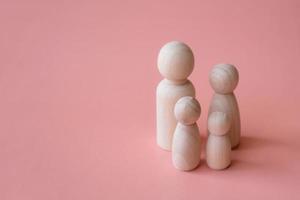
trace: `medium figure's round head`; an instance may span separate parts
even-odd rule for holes
[[[196,122],[200,116],[201,110],[201,108],[199,102],[194,98],[189,96],[187,96],[179,99],[175,105],[174,111],[176,119],[181,123],[186,125],[190,125]]]
[[[209,115],[208,120],[208,129],[211,134],[216,135],[225,135],[229,130],[231,126],[231,117],[227,114],[223,112],[213,112]]]
[[[209,79],[210,83],[210,84],[217,94],[218,93],[225,94],[233,92],[237,85],[239,80],[239,76],[238,71],[233,65],[229,64],[217,64],[219,65],[215,65],[213,69],[211,70]]]
[[[172,41],[164,45],[160,50],[157,63],[160,74],[166,78],[167,79],[174,81],[180,81],[184,80],[192,73],[194,65],[194,57],[191,49],[185,44],[181,42],[176,41]]]

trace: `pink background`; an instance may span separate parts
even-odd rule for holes
[[[294,0],[247,1],[243,0],[167,1],[63,1],[1,0],[0,7],[0,200],[21,200],[144,199],[233,199],[300,199],[300,104],[300,65],[300,1]],[[203,110],[199,123],[202,137],[205,138],[206,118],[212,91],[208,83],[208,74],[212,65],[222,62],[231,62],[239,68],[240,82],[236,92],[240,107],[242,123],[242,142],[239,149],[233,152],[233,164],[227,171],[211,171],[202,159],[200,167],[194,171],[186,173],[175,170],[171,163],[171,154],[158,148],[155,142],[155,88],[161,79],[156,66],[157,53],[162,45],[170,40],[180,40],[190,45],[194,52],[196,60],[195,70],[190,78],[194,84]]]

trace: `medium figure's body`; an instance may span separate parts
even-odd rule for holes
[[[188,97],[183,97],[179,99],[175,106],[174,112],[175,116],[178,121],[174,134],[173,138],[172,151],[172,160],[174,167],[180,170],[186,171],[191,170],[195,168],[199,165],[200,160],[201,146],[199,131],[196,121],[197,121],[200,115],[201,109],[200,105],[197,100],[193,97],[187,96]]]
[[[174,107],[176,103],[181,97],[186,96],[195,96],[195,89],[193,85],[187,78],[193,71],[194,63],[194,57],[192,51],[186,44],[179,42],[170,42],[163,46],[159,52],[158,61],[158,68],[161,75],[165,78],[158,84],[156,94],[156,114],[157,136],[157,144],[162,148],[166,150],[171,150],[172,144],[172,140],[175,129],[177,122],[174,116]]]
[[[233,92],[236,87],[238,83],[239,77],[237,69],[233,65],[227,64],[217,64],[212,70],[210,74],[210,83],[215,92],[215,93],[212,99],[209,111],[209,115],[213,112],[222,112],[228,114],[232,120],[232,124],[228,133],[230,140],[232,148],[234,148],[238,146],[240,142],[240,131],[241,133],[240,117],[238,105],[236,98]]]

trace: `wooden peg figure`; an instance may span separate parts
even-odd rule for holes
[[[230,165],[231,161],[231,144],[228,132],[229,132],[230,129],[232,124],[232,120],[230,116],[230,115],[227,114],[222,112],[213,112],[209,115],[208,120],[208,129],[210,133],[208,136],[208,138],[206,146],[206,160],[209,167],[213,169],[219,170],[227,168]]]
[[[172,151],[172,159],[174,167],[180,170],[186,171],[191,170],[195,168],[199,165],[200,160],[201,146],[199,131],[196,121],[197,121],[200,115],[201,109],[200,105],[194,97],[187,96],[179,99],[175,106],[174,113],[176,118],[178,122],[175,130],[173,138]]]
[[[212,99],[209,111],[209,115],[213,112],[222,112],[227,114],[232,120],[232,124],[228,134],[231,142],[231,147],[234,148],[238,146],[240,141],[240,132],[241,128],[240,121],[240,117],[238,105],[236,98],[233,92],[237,85],[239,80],[239,75],[237,69],[233,65],[227,64],[219,64],[214,66],[214,67],[210,73],[209,81],[211,86],[215,92]]]
[[[163,149],[167,150],[171,150],[173,134],[176,126],[177,122],[174,115],[174,108],[175,104],[181,97],[186,96],[195,96],[195,90],[193,84],[186,78],[192,73],[194,66],[194,57],[191,49],[185,44],[181,42],[174,41],[168,43],[162,47],[159,53],[158,58],[158,67],[160,74],[165,78],[157,85],[156,98],[156,111],[157,137],[157,144]]]

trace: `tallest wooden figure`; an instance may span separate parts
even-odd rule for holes
[[[195,89],[193,85],[187,78],[192,72],[194,67],[194,57],[191,49],[185,44],[181,42],[174,41],[166,44],[162,47],[159,53],[158,58],[158,67],[160,74],[165,78],[157,85],[156,98],[156,102],[157,144],[163,149],[171,151],[172,145],[172,141],[177,122],[174,115],[174,108],[176,103],[181,97],[186,96],[190,96],[195,97]]]

